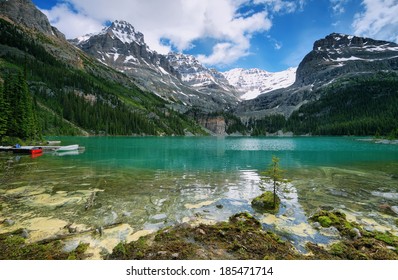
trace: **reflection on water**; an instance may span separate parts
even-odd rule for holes
[[[318,208],[342,209],[350,218],[362,223],[369,229],[397,231],[396,224],[398,204],[398,147],[376,145],[344,138],[191,138],[63,138],[65,144],[78,143],[86,148],[86,153],[61,157],[46,154],[39,158],[15,157],[9,154],[0,154],[0,220],[12,220],[14,224],[0,224],[0,232],[6,232],[23,227],[31,230],[30,241],[34,241],[49,235],[66,233],[71,229],[79,231],[105,227],[105,234],[101,237],[90,235],[79,237],[89,243],[98,251],[94,258],[99,258],[98,250],[111,250],[120,240],[133,240],[146,233],[168,225],[185,222],[198,223],[224,220],[238,212],[248,211],[263,222],[266,228],[272,228],[295,244],[301,250],[306,240],[325,244],[334,238],[333,233],[315,231],[308,222],[307,217]],[[273,154],[279,156],[290,182],[281,186],[282,206],[277,215],[264,215],[254,212],[250,205],[252,199],[271,186],[258,175],[267,165]],[[72,238],[68,246],[77,246],[78,242]],[[107,229],[111,225],[121,225]]]

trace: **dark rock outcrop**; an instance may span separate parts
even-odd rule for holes
[[[57,29],[51,25],[46,16],[39,10],[36,7],[31,0],[0,0],[0,9],[3,15],[5,15],[14,22],[43,33],[47,35],[50,35],[61,39],[65,39],[65,36]]]
[[[313,49],[310,53],[306,55],[298,67],[295,86],[303,86],[310,85],[319,86],[340,76],[350,73],[354,73],[398,70],[398,44],[390,42],[373,40],[374,39],[332,33],[324,38],[315,42]]]

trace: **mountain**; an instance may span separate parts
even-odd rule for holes
[[[257,135],[290,131],[296,134],[326,134],[341,135],[354,134],[367,135],[371,134],[392,135],[398,126],[398,47],[395,43],[341,34],[333,33],[315,42],[312,51],[305,56],[296,71],[296,80],[293,79],[295,68],[279,73],[271,73],[257,69],[246,70],[236,69],[223,73],[205,67],[193,56],[174,53],[160,55],[146,45],[144,36],[126,21],[116,21],[98,33],[75,39],[71,45],[58,30],[51,26],[44,14],[37,10],[30,0],[20,0],[10,1],[0,0],[0,89],[8,99],[12,94],[8,82],[14,80],[11,84],[17,86],[25,84],[22,77],[27,80],[38,122],[43,133],[55,135],[66,134],[132,135],[189,135],[206,133],[203,128],[209,129],[209,133],[224,134],[249,133]],[[2,97],[2,123],[5,119],[6,103],[12,104]],[[258,93],[263,93],[250,100],[240,100],[238,96],[248,99]]]
[[[297,134],[344,135],[354,134],[359,135],[396,135],[398,109],[398,44],[389,42],[347,35],[333,33],[315,42],[313,50],[304,57],[297,70],[296,81],[289,87],[273,91],[259,96],[252,100],[244,101],[235,109],[235,114],[240,116],[255,134],[275,133],[279,130],[291,131]]]
[[[176,53],[169,53],[166,57],[171,65],[178,73],[182,82],[192,87],[197,88],[219,88],[224,90],[227,92],[233,92],[234,88],[230,85],[227,79],[221,73],[214,69],[209,69],[203,66],[194,56]]]
[[[315,42],[313,49],[302,61],[299,66],[297,72],[296,86],[303,86],[310,85],[316,88],[334,80],[338,77],[353,74],[367,73],[377,71],[393,71],[398,70],[398,45],[395,43],[348,35],[333,33],[324,38]]]
[[[131,77],[143,89],[151,91],[174,104],[174,108],[185,111],[192,107],[196,107],[205,112],[219,111],[234,107],[239,101],[234,88],[230,86],[223,76],[215,70],[208,69],[202,65],[192,56],[173,53],[162,55],[150,49],[144,40],[144,35],[136,30],[130,23],[121,20],[113,22],[109,27],[104,28],[101,32],[84,36],[70,41],[81,49],[103,63]]]
[[[54,135],[67,134],[133,135],[137,134],[166,135],[204,134],[205,132],[189,116],[183,115],[170,108],[171,103],[150,92],[140,89],[128,76],[108,66],[87,54],[65,40],[65,36],[51,26],[46,16],[39,11],[30,0],[22,0],[10,1],[0,0],[0,83],[5,84],[16,77],[23,76],[27,81],[31,95],[34,101],[34,107],[42,133]],[[111,36],[119,36],[126,41],[133,40],[137,44],[143,45],[143,37],[137,32],[134,38],[126,36],[125,32],[120,26]],[[7,99],[0,110],[5,111],[8,103]],[[4,89],[8,99],[12,92]],[[148,50],[148,58],[152,54]]]
[[[277,114],[281,114],[288,117],[306,103],[319,99],[322,95],[322,89],[330,86],[337,85],[343,79],[354,79],[357,77],[362,77],[371,76],[378,72],[394,72],[398,71],[398,45],[395,43],[341,34],[333,33],[315,42],[312,51],[306,55],[298,67],[294,84],[286,88],[275,90],[266,94],[261,95],[254,99],[242,102],[235,111],[238,115],[245,119],[253,117],[258,118],[268,115]]]
[[[7,18],[11,20],[15,23],[43,33],[47,35],[53,36],[64,39],[66,38],[63,34],[50,24],[46,16],[39,10],[34,5],[31,0],[0,0],[0,8],[1,14],[7,15]]]
[[[295,82],[297,68],[290,68],[284,71],[278,72],[270,72],[260,69],[246,69],[238,68],[222,73],[229,83],[231,85],[235,87],[235,88],[243,95],[239,97],[243,100],[249,100],[255,98],[261,94],[269,92],[278,89],[287,87],[291,85]]]

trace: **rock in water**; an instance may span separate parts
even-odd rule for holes
[[[279,210],[280,200],[278,196],[275,197],[275,206],[274,203],[274,196],[273,192],[269,191],[268,191],[253,199],[252,203],[251,203],[253,208],[261,212],[271,212],[273,213],[278,211]]]
[[[16,222],[10,219],[5,219],[3,223],[7,226],[13,226],[15,223]]]
[[[29,232],[25,229],[23,229],[21,233],[21,235],[24,239],[28,239],[30,236]]]

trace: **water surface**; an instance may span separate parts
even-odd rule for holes
[[[121,222],[123,227],[107,232],[104,237],[86,237],[93,247],[108,251],[121,240],[128,240],[140,233],[183,222],[223,221],[235,213],[245,211],[250,212],[263,222],[264,227],[272,228],[294,243],[302,250],[305,241],[325,243],[335,238],[332,232],[320,232],[313,229],[306,219],[310,214],[320,208],[343,210],[352,219],[362,223],[370,230],[374,229],[396,231],[395,221],[398,217],[394,210],[398,205],[398,145],[384,145],[361,141],[352,137],[296,137],[288,138],[216,137],[58,137],[51,140],[61,140],[63,145],[78,144],[85,147],[85,151],[76,155],[50,153],[33,159],[28,156],[15,156],[11,154],[0,154],[1,169],[0,178],[0,220],[10,219],[16,222],[11,226],[0,225],[0,232],[22,227],[30,229],[32,242],[45,236],[67,231],[68,224],[83,230],[109,226]],[[264,215],[254,212],[250,205],[252,199],[271,186],[261,173],[269,164],[273,155],[280,158],[281,165],[289,182],[282,185],[279,191],[283,203],[278,215]],[[95,203],[87,209],[87,202],[95,192]]]

